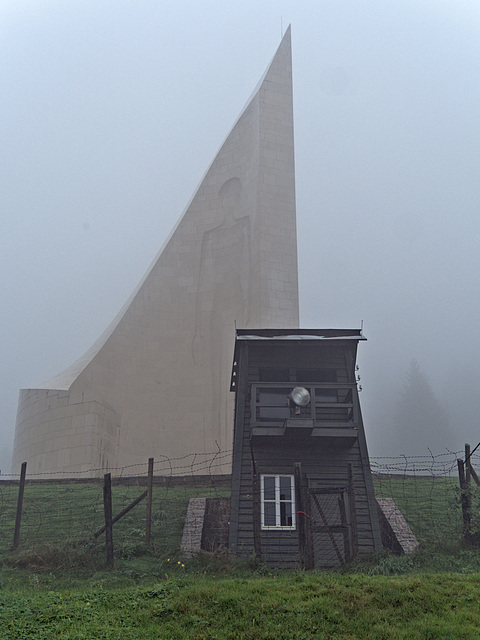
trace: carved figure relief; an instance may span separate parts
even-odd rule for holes
[[[232,354],[222,346],[232,342],[229,338],[234,335],[235,326],[247,327],[250,314],[251,280],[251,227],[250,216],[244,213],[241,180],[236,176],[223,183],[218,193],[222,222],[203,234],[200,255],[200,265],[195,308],[195,334],[192,347],[194,361],[197,366],[206,367],[205,375],[209,375],[212,382],[212,403],[206,419],[212,426],[219,446],[224,445],[229,446],[225,439],[227,417],[226,406],[221,406],[220,402],[222,386],[228,385]]]

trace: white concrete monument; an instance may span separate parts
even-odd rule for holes
[[[56,472],[66,475],[82,472],[89,475],[147,461],[148,457],[176,459],[191,453],[206,454],[231,451],[233,433],[233,395],[229,390],[236,328],[277,328],[298,326],[298,297],[290,27],[266,72],[205,175],[192,200],[145,277],[110,327],[84,356],[64,372],[33,389],[21,389],[17,416],[12,471],[17,472],[22,461],[27,461],[29,473]],[[215,473],[229,471],[230,457],[226,454],[209,470]]]

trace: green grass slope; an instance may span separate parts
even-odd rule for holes
[[[4,640],[61,638],[65,640],[194,639],[308,640],[318,638],[404,640],[457,640],[478,638],[480,626],[480,577],[476,575],[466,577],[452,574],[397,577],[304,573],[264,577],[211,579],[201,576],[167,579],[147,587],[130,587],[114,589],[95,588],[63,591],[35,589],[29,591],[4,589],[0,591],[0,637]]]

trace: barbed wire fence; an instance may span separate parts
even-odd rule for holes
[[[462,519],[460,505],[460,492],[457,471],[457,459],[463,454],[460,452],[448,452],[437,455],[419,456],[374,457],[370,460],[376,498],[392,498],[406,519],[418,540],[424,545],[433,546],[437,541],[457,543],[462,533]]]
[[[152,466],[150,498],[148,492],[149,486],[148,462],[108,470],[111,478],[111,495],[112,515],[124,514],[114,524],[115,557],[127,558],[149,552],[160,558],[175,556],[179,549],[188,503],[191,498],[225,498],[230,496],[230,474],[231,451],[219,451],[209,454],[196,453],[173,459],[162,456],[155,458]],[[19,553],[33,553],[68,546],[89,545],[103,553],[105,518],[105,474],[103,469],[92,469],[64,477],[58,473],[29,474],[27,467],[20,523],[18,517],[20,474],[2,475],[0,483],[0,559],[11,556],[13,547]],[[457,460],[464,457],[463,452],[447,452],[439,455],[419,456],[371,457],[370,461],[376,498],[392,497],[422,544],[429,545],[437,541],[457,543],[465,533],[464,487],[460,489]],[[476,508],[478,488],[469,485],[470,513]],[[480,455],[474,452],[467,461],[471,468],[480,467]]]
[[[229,468],[232,451],[218,451],[210,454],[196,453],[173,459],[162,456],[152,462],[151,501],[149,505],[147,487],[149,482],[148,462],[110,469],[112,515],[125,514],[114,523],[115,554],[123,558],[143,554],[148,547],[150,552],[159,556],[175,554],[178,550],[188,503],[191,497],[225,497],[230,495],[230,475],[218,472]],[[2,475],[0,483],[0,557],[8,556],[16,548],[17,552],[33,552],[75,545],[104,545],[103,528],[105,524],[105,474],[103,469],[91,469],[64,477],[62,473],[47,473],[29,474],[27,468],[19,520],[19,501],[21,474]],[[150,529],[147,542],[147,521]]]

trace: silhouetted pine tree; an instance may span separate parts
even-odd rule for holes
[[[428,456],[430,451],[434,454],[442,453],[453,447],[454,439],[450,427],[448,414],[436,397],[427,378],[420,368],[417,362],[413,360],[406,375],[406,385],[401,392],[394,411],[393,422],[394,433],[393,437],[394,449],[396,454]]]

